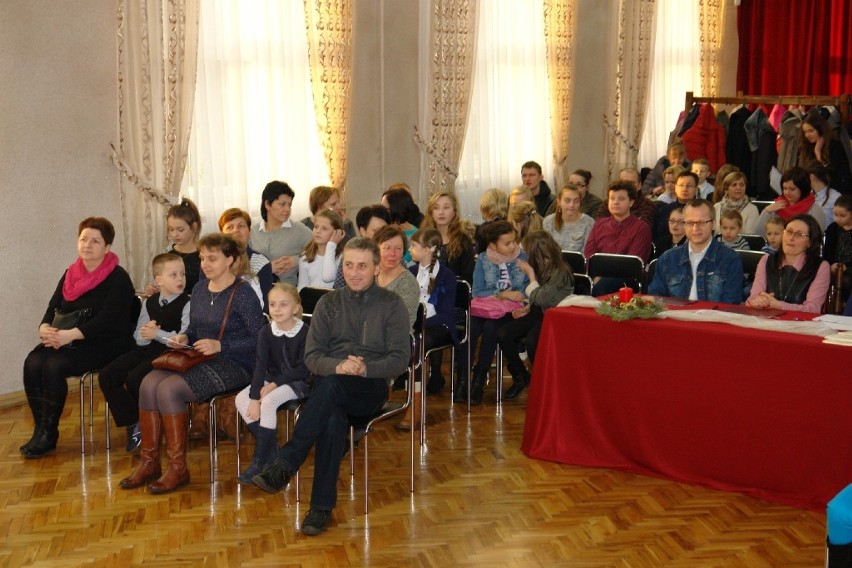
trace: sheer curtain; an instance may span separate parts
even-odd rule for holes
[[[548,113],[549,105],[544,28],[544,13],[543,0],[514,0],[510,2],[483,2],[479,4],[479,25],[477,33],[477,51],[467,131],[455,186],[463,216],[475,221],[479,220],[479,197],[486,190],[495,186],[507,192],[521,184],[520,169],[525,161],[534,160],[541,164],[546,179],[552,186],[552,146]]]
[[[297,220],[309,214],[307,199],[311,187],[329,183],[328,169],[318,137],[310,80],[303,2],[219,0],[203,5],[201,12],[197,86],[188,165],[182,192],[195,201],[202,215],[204,233],[218,230],[216,222],[222,211],[231,207],[245,208],[257,223],[260,219],[261,192],[268,181],[277,179],[288,182],[296,193],[292,217]]]
[[[658,0],[657,5],[657,19],[655,29],[655,42],[652,58],[652,74],[645,126],[638,157],[639,167],[652,167],[660,157],[665,154],[669,134],[675,127],[679,114],[683,110],[686,91],[693,91],[700,95],[700,83],[699,2],[684,2],[680,0]]]

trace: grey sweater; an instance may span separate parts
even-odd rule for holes
[[[307,244],[312,238],[312,231],[301,223],[294,220],[291,227],[283,227],[270,232],[264,231],[253,231],[250,240],[250,246],[255,251],[267,257],[271,262],[283,256],[299,256]],[[290,271],[276,274],[280,281],[294,285],[298,284],[298,259],[294,268]]]
[[[336,366],[350,355],[360,356],[364,359],[367,377],[390,379],[399,376],[407,367],[410,356],[409,334],[411,329],[408,320],[406,307],[396,293],[380,288],[375,282],[364,292],[354,292],[348,286],[328,293],[319,301],[312,317],[305,349],[305,361],[309,370],[319,376],[335,375]]]

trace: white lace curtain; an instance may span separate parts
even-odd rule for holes
[[[525,161],[534,160],[541,164],[546,181],[553,183],[551,128],[549,114],[549,89],[547,75],[543,0],[514,0],[510,2],[480,2],[476,58],[468,123],[455,187],[462,213],[471,220],[479,221],[479,197],[486,190],[495,186],[507,192],[521,184],[520,169]]]
[[[318,134],[309,70],[305,10],[302,2],[246,2],[242,0],[217,0],[202,9],[200,28],[198,82],[189,161],[183,192],[197,203],[202,214],[204,233],[217,230],[216,221],[223,210],[234,206],[247,210],[256,222],[260,220],[261,191],[268,181],[277,179],[288,182],[297,194],[292,216],[296,220],[308,215],[307,196],[313,186],[330,183],[329,169]]]

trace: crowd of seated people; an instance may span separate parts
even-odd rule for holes
[[[531,365],[544,312],[574,292],[574,276],[561,251],[626,254],[658,260],[650,294],[747,305],[753,308],[820,312],[832,276],[852,265],[852,201],[832,193],[826,168],[792,168],[782,174],[783,195],[760,213],[745,193],[746,177],[737,170],[719,170],[713,187],[707,160],[687,161],[676,144],[659,164],[656,177],[642,183],[638,170],[626,167],[608,186],[604,202],[590,193],[591,172],[578,168],[554,195],[535,161],[521,167],[522,186],[508,195],[497,188],[486,191],[480,200],[481,226],[463,219],[455,193],[442,190],[431,195],[422,214],[406,184],[391,185],[376,204],[360,208],[353,223],[347,220],[339,190],[320,185],[310,193],[311,216],[300,222],[289,219],[296,194],[285,182],[271,181],[261,193],[261,222],[254,232],[249,212],[234,208],[222,212],[217,232],[201,237],[201,221],[196,206],[186,199],[166,212],[170,247],[152,260],[153,282],[145,287],[141,311],[130,279],[110,249],[115,233],[108,219],[86,218],[78,227],[78,257],[60,280],[39,327],[40,344],[25,358],[24,387],[35,425],[32,438],[19,448],[24,458],[41,458],[56,449],[69,376],[100,368],[99,382],[116,425],[127,428],[127,450],[140,455],[132,472],[120,482],[123,488],[147,487],[153,493],[167,493],[189,483],[186,440],[205,427],[206,411],[187,412],[217,394],[242,390],[230,406],[242,415],[256,440],[255,455],[239,482],[275,491],[285,486],[314,443],[323,456],[315,475],[323,480],[306,519],[307,535],[326,529],[335,500],[327,481],[338,474],[341,425],[334,423],[333,434],[296,429],[293,450],[277,449],[275,411],[281,403],[309,395],[309,376],[322,377],[319,399],[309,398],[307,424],[317,424],[329,416],[370,414],[388,398],[379,385],[399,383],[409,357],[407,337],[421,302],[426,305],[426,347],[458,342],[455,307],[456,279],[472,285],[471,362],[457,352],[460,369],[454,402],[468,402],[479,404],[498,344],[503,349],[514,382],[505,397],[514,400],[529,383],[531,375],[519,352],[527,351]],[[765,233],[768,241],[748,295],[743,294],[742,233]],[[331,291],[318,305],[320,326],[303,324],[298,289],[317,286]],[[413,387],[416,402],[424,391],[436,395],[445,386],[440,352],[436,352],[423,390],[419,374]],[[199,355],[188,368],[175,369],[160,360],[170,348]],[[602,277],[594,284],[596,296],[621,288],[621,280]],[[420,403],[414,403],[400,425],[405,429],[418,427]],[[363,393],[349,383],[357,376],[375,379]],[[160,439],[166,437],[167,467],[160,465]],[[846,272],[842,294],[849,295],[851,272]],[[829,201],[831,214],[822,248]],[[379,333],[369,324],[396,330]]]

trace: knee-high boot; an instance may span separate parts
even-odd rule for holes
[[[120,481],[120,486],[125,489],[140,487],[149,481],[158,479],[161,475],[161,466],[159,449],[162,429],[161,417],[159,412],[139,409],[139,424],[142,436],[141,444],[140,459],[131,475]]]
[[[840,545],[831,544],[826,538],[827,546],[827,568],[852,568],[852,543],[848,544]]]
[[[28,441],[19,448],[22,454],[31,447],[39,436],[39,433],[43,426],[44,405],[43,400],[43,389],[39,388],[34,388],[26,391],[26,396],[28,404],[33,416],[34,426],[34,431],[29,441]]]
[[[488,379],[488,369],[483,369],[479,367],[475,367],[471,386],[470,403],[474,405],[482,404],[484,387]]]
[[[59,435],[58,429],[58,425],[65,403],[65,393],[55,393],[44,391],[42,398],[42,426],[31,444],[25,449],[21,450],[24,456],[29,459],[33,459],[42,457],[54,451],[56,447]]]
[[[189,483],[190,478],[186,462],[187,427],[188,417],[187,412],[178,414],[162,415],[162,423],[166,438],[168,466],[164,474],[156,481],[149,484],[149,489],[152,493],[159,494],[170,492]]]
[[[192,403],[191,405],[193,413],[189,433],[189,439],[194,440],[200,440],[208,438],[208,421],[209,403]]]

